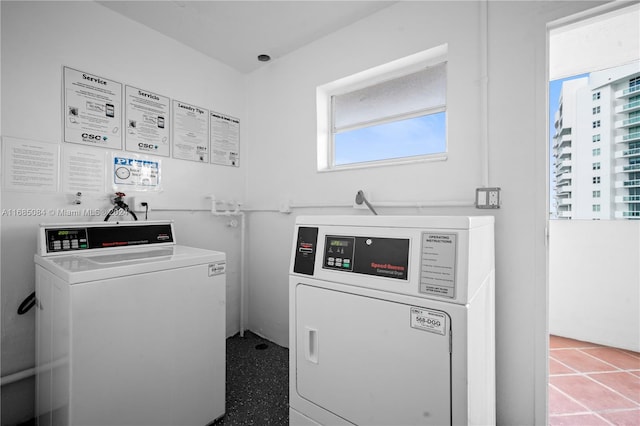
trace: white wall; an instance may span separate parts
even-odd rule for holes
[[[251,75],[248,82],[248,117],[251,136],[248,197],[253,205],[264,207],[277,207],[282,200],[290,200],[294,203],[340,204],[351,205],[359,188],[370,192],[372,201],[437,200],[458,200],[473,201],[475,188],[482,184],[480,130],[478,109],[480,105],[479,3],[454,3],[450,4],[411,2],[397,7],[392,7],[337,32]],[[448,85],[447,90],[448,158],[446,162],[425,162],[376,168],[320,173],[316,171],[316,86],[440,45],[448,42]],[[251,252],[251,291],[249,302],[279,299],[279,303],[286,302],[286,270],[279,267],[288,264],[290,239],[293,221],[289,220],[282,229],[287,238],[275,240],[284,246],[267,256],[278,256],[271,263],[278,266],[272,270],[279,290],[275,294],[270,286],[264,286],[262,275],[264,268],[255,268],[255,262],[266,257],[259,249]],[[259,326],[261,331],[281,344],[287,344],[288,328],[271,329],[268,321],[260,321],[259,310],[250,305],[251,323]],[[267,221],[284,221],[269,214],[252,214],[250,223],[252,247],[264,247],[259,236]],[[287,325],[287,311],[278,309],[276,324]],[[456,16],[455,25],[446,16]]]
[[[60,145],[72,145],[61,141],[62,66],[68,66],[240,118],[243,126],[245,121],[243,76],[230,68],[93,2],[2,2],[2,135]],[[176,160],[162,157],[163,192],[152,199],[150,219],[175,219],[178,243],[223,251],[229,255],[227,299],[227,336],[239,330],[239,229],[227,227],[227,219],[211,217],[207,212],[152,211],[154,207],[175,208],[209,208],[204,196],[213,192],[221,198],[243,200],[247,167],[235,168]],[[69,218],[59,217],[29,218],[4,216],[1,223],[2,263],[1,289],[2,317],[2,377],[34,366],[34,310],[20,317],[16,312],[19,303],[34,290],[34,257],[37,223],[74,220],[101,221],[103,217]],[[33,379],[28,379],[2,388],[3,425],[26,420],[33,415]],[[2,208],[72,208],[63,192],[30,194],[2,191]],[[89,209],[109,207],[105,194],[86,195],[82,207]]]
[[[548,135],[546,124],[546,22],[595,6],[592,2],[488,2],[488,98],[482,98],[482,12],[478,2],[405,2],[395,5],[301,49],[248,76],[249,167],[248,198],[254,208],[275,209],[283,198],[298,203],[350,205],[358,188],[371,191],[373,201],[473,200],[473,189],[483,181],[479,145],[484,125],[489,127],[489,185],[502,187],[503,205],[496,213],[497,405],[499,424],[544,424],[546,419],[547,354],[545,226],[547,214],[546,175]],[[315,90],[316,86],[440,44],[449,42],[448,106],[450,162],[442,163],[422,163],[404,166],[325,173],[316,172]],[[296,208],[290,217],[271,212],[251,213],[249,224],[249,327],[282,345],[287,345],[287,275],[294,218],[296,214],[367,213],[344,208]],[[450,208],[379,210],[383,213],[428,214],[485,214],[471,208]]]
[[[547,136],[546,123],[546,22],[595,6],[594,2],[488,2],[488,56],[482,57],[482,7],[476,2],[407,2],[396,4],[270,64],[243,79],[229,69],[97,5],[83,2],[2,4],[2,135],[60,143],[60,88],[62,64],[89,71],[104,70],[104,76],[240,117],[243,121],[240,171],[169,160],[165,167],[167,187],[161,204],[173,204],[172,200],[199,203],[204,193],[214,192],[231,199],[244,189],[243,174],[248,171],[247,205],[257,209],[276,209],[284,198],[297,203],[351,204],[358,188],[371,191],[373,201],[473,200],[473,189],[483,182],[480,145],[483,129],[488,128],[489,156],[489,184],[502,187],[503,205],[496,213],[497,400],[499,424],[544,424],[546,415],[547,324],[546,253],[545,249]],[[449,43],[449,161],[320,174],[316,172],[315,86],[444,43]],[[294,216],[301,213],[367,213],[344,208],[295,209],[291,216],[269,211],[249,213],[249,328],[280,344],[287,345],[288,318],[287,279]],[[35,221],[13,219],[2,222],[2,286],[3,374],[33,365],[33,317],[15,317],[16,304],[33,289],[32,255],[35,248]],[[203,213],[163,213],[177,221],[182,243],[224,249],[231,254],[237,249],[237,232]],[[61,194],[40,194],[36,200],[24,195],[3,193],[2,207],[65,207]],[[383,214],[478,214],[473,208],[380,209]],[[482,61],[488,62],[488,96],[482,96]],[[110,44],[96,28],[114,28]],[[103,207],[103,200],[88,200],[87,207]],[[19,401],[20,389],[8,394]],[[248,95],[246,115],[242,102]]]
[[[640,223],[636,221],[573,221],[550,221],[549,261],[549,330],[552,334],[640,352]]]

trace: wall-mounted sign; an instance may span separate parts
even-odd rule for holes
[[[121,126],[122,84],[105,78],[70,68],[64,66],[64,93],[63,118],[64,140],[68,142],[114,149],[122,149],[122,139]]]
[[[169,157],[170,152],[170,122],[169,118],[170,110],[170,98],[126,85],[125,90],[126,109],[125,128],[125,147],[126,151],[138,152]]]
[[[79,192],[84,193],[100,193],[105,191],[105,172],[106,156],[104,151],[69,145],[63,147],[61,167],[62,183],[64,192],[71,193]]]
[[[209,163],[209,148],[208,125],[209,111],[205,109],[178,101],[173,100],[173,136],[172,140],[173,144],[172,154],[174,158],[200,162],[205,163]]]
[[[112,168],[114,189],[115,190],[152,191],[160,191],[160,160],[155,160],[138,156],[135,158],[127,156],[115,155],[113,157],[113,170]]]
[[[239,167],[239,145],[240,123],[239,119],[211,111],[210,118],[211,161],[211,163]]]
[[[58,144],[44,143],[34,141],[2,137],[3,177],[4,189],[11,191],[22,191],[53,192],[57,191],[58,179],[58,164],[59,148]]]

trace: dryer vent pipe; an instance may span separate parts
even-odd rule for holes
[[[356,204],[361,205],[364,201],[364,203],[374,215],[378,215],[378,214],[373,207],[366,198],[363,191],[359,190],[356,195],[355,200]]]

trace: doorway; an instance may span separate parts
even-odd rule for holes
[[[640,216],[640,113],[640,46],[640,4],[622,4],[607,5],[549,25],[549,212],[549,425],[616,424],[635,424],[640,415],[640,272],[638,265],[640,252]]]

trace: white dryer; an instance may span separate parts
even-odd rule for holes
[[[296,221],[289,281],[290,317],[290,425],[495,425],[494,252],[494,217],[354,216],[302,216]]]
[[[38,424],[67,426],[206,425],[225,413],[225,253],[176,245],[172,221],[147,222],[48,224],[39,226],[38,252],[35,256],[37,308],[36,314],[37,392],[36,408]]]

